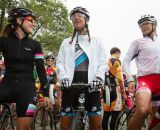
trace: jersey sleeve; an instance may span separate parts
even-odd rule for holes
[[[44,57],[41,46],[38,42],[36,45],[36,49],[34,55],[36,69],[38,76],[40,80],[41,86],[41,91],[45,94],[43,95],[48,96],[48,90],[46,90],[47,81],[46,70],[45,72],[44,61]]]
[[[61,45],[59,51],[56,64],[57,70],[58,80],[60,81],[66,78],[70,78],[69,77],[65,68],[65,48],[64,43],[65,45],[65,40],[64,40]]]
[[[115,66],[117,74],[116,73],[117,83],[119,87],[120,85],[121,94],[123,95],[125,92],[124,84],[123,79],[122,66],[120,61],[118,59],[115,63]]]
[[[135,42],[132,42],[123,60],[123,62],[122,67],[125,74],[128,82],[133,81],[134,81],[134,78],[133,78],[130,66],[131,61],[133,60],[138,53],[139,51],[139,42],[137,41],[133,41]]]

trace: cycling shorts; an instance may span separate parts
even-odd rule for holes
[[[2,81],[0,84],[0,103],[16,103],[16,107],[17,117],[27,117],[26,112],[27,109],[30,101],[34,98],[36,94],[36,90],[35,83],[34,81],[23,81],[13,80],[11,81]]]
[[[138,77],[138,82],[136,90],[136,93],[143,91],[150,93],[153,95],[157,95],[160,94],[160,74],[153,74],[149,75],[143,76]]]
[[[73,116],[74,114],[74,110],[76,110],[78,105],[78,97],[81,90],[82,89],[73,88],[71,89],[63,89],[62,94],[62,98],[61,111],[61,115],[64,116]],[[99,115],[103,114],[101,112],[102,109],[101,104],[100,93],[99,91],[95,91],[90,93],[89,94],[88,89],[86,89],[85,94],[86,98],[85,96],[85,108],[87,111],[88,115]]]

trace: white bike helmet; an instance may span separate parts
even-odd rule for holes
[[[142,25],[142,23],[147,21],[152,23],[156,25],[157,25],[157,21],[154,16],[148,15],[142,15],[140,19],[138,21],[139,26],[141,23]]]
[[[87,17],[89,21],[90,18],[89,13],[86,8],[80,7],[75,7],[75,9],[74,7],[72,11],[71,9],[70,16],[71,19],[72,15],[73,15],[78,12],[84,14],[86,17],[86,19]]]

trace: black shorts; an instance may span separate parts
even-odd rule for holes
[[[17,116],[20,117],[26,117],[26,111],[28,107],[29,103],[33,98],[34,97],[36,96],[36,91],[35,82],[33,81],[27,81],[23,82],[21,81],[16,80],[12,81],[9,82],[7,81],[2,81],[0,84],[0,103],[16,103],[16,108]]]
[[[72,116],[75,109],[76,111],[78,104],[78,97],[81,90],[81,89],[74,88],[72,89],[65,89],[62,91],[62,95],[61,114],[63,116]],[[102,110],[101,106],[101,102],[100,93],[101,92],[97,91],[89,93],[88,90],[89,89],[86,89],[85,94],[86,95],[85,100],[85,109],[87,110],[88,114],[93,115],[97,115],[101,114],[101,110]]]

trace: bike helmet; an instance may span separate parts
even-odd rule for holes
[[[75,9],[74,7],[72,11],[71,9],[70,16],[70,20],[72,16],[73,15],[78,12],[84,14],[88,19],[89,20],[90,19],[89,12],[87,11],[88,10],[82,7],[75,7]]]
[[[52,54],[48,54],[45,59],[47,59],[45,60],[51,59],[55,60],[55,56]]]
[[[26,8],[22,7],[18,7],[18,8],[11,9],[8,14],[8,22],[12,24],[15,24],[15,19],[18,18],[23,18],[27,16],[30,16],[34,18],[35,20],[36,18],[36,16],[34,12]]]
[[[157,21],[154,16],[148,15],[142,15],[140,19],[138,21],[139,26],[141,23],[142,25],[142,23],[147,21],[152,23],[156,25],[157,25]]]

